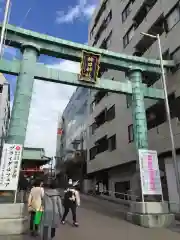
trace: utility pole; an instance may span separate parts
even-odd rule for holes
[[[52,179],[53,167],[53,156],[51,159],[51,177]]]
[[[8,16],[10,8],[10,0],[7,0],[6,3],[5,9],[3,22],[2,27],[0,41],[0,58],[2,58],[3,50],[4,40],[5,36],[5,32],[8,19]]]
[[[82,192],[83,187],[83,183],[84,171],[83,172],[84,168],[84,146],[83,145],[84,141],[83,134],[82,134],[80,142],[81,146],[80,145],[81,157],[81,179],[80,184],[81,186],[80,187]]]
[[[141,34],[148,37],[156,39],[158,42],[159,53],[160,59],[160,63],[162,78],[162,83],[164,92],[165,100],[164,98],[165,104],[166,113],[169,129],[171,142],[171,146],[172,156],[175,173],[177,188],[177,190],[179,198],[179,204],[180,202],[180,178],[178,169],[178,165],[177,161],[175,143],[174,138],[171,121],[170,109],[169,104],[167,87],[166,80],[165,71],[163,61],[162,50],[160,36],[159,34],[155,35],[153,35],[145,33],[142,32]]]

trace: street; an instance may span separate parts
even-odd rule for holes
[[[143,239],[149,240],[156,239],[162,239],[167,240],[171,239],[176,240],[174,239],[179,239],[180,235],[167,229],[148,229],[133,225],[133,224],[129,223],[122,219],[123,213],[115,208],[115,204],[107,203],[107,207],[105,201],[102,205],[88,201],[84,201],[82,206],[78,212],[78,216],[80,225],[78,229],[71,226],[71,221],[69,221],[66,225],[61,227],[58,231],[57,240],[60,236],[64,239],[69,239],[67,240],[74,239],[74,240],[83,239],[90,240],[95,239],[114,240],[119,239],[128,240],[132,239],[136,240]],[[71,220],[71,215],[68,219]]]
[[[68,217],[66,225],[62,225],[57,231],[56,239],[77,240],[83,239],[82,240],[102,239],[107,240],[111,239],[112,240],[120,239],[127,240],[133,239],[136,240],[142,239],[141,240],[147,239],[145,240],[159,239],[168,240],[172,239],[175,240],[179,240],[180,235],[176,231],[180,229],[176,227],[170,230],[168,229],[148,229],[136,226],[123,220],[123,216],[124,214],[122,208],[121,210],[117,208],[117,204],[106,202],[108,201],[103,201],[86,196],[83,196],[83,200],[82,205],[78,210],[78,219],[80,224],[79,228],[72,227],[71,214]],[[1,236],[0,240],[31,240],[32,238],[25,236],[7,237]]]

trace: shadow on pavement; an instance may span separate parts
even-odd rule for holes
[[[83,197],[83,200],[81,208],[89,209],[96,212],[100,213],[102,215],[106,216],[113,217],[121,219],[125,219],[127,210],[127,208],[124,208],[120,206],[117,204],[111,203],[107,201],[96,200],[98,201],[94,202],[90,201],[92,200],[84,199]]]

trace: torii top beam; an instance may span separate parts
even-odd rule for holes
[[[93,52],[101,55],[101,64],[109,69],[111,69],[128,72],[128,70],[137,69],[141,70],[146,73],[153,73],[157,75],[161,74],[160,65],[160,60],[150,59],[122,54],[96,48],[85,45],[80,44],[69,41],[54,37],[43,34],[11,25],[7,25],[6,44],[13,47],[20,48],[22,44],[33,43],[37,45],[40,49],[40,53],[50,56],[80,62],[82,55],[82,50]],[[170,68],[175,66],[174,61],[164,61],[164,66]],[[2,23],[0,29],[0,31],[2,27]]]

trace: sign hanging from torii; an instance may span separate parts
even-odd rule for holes
[[[100,54],[96,54],[91,52],[83,51],[82,52],[82,57],[81,61],[80,70],[79,80],[87,82],[94,83],[96,82],[98,77],[100,66]]]

